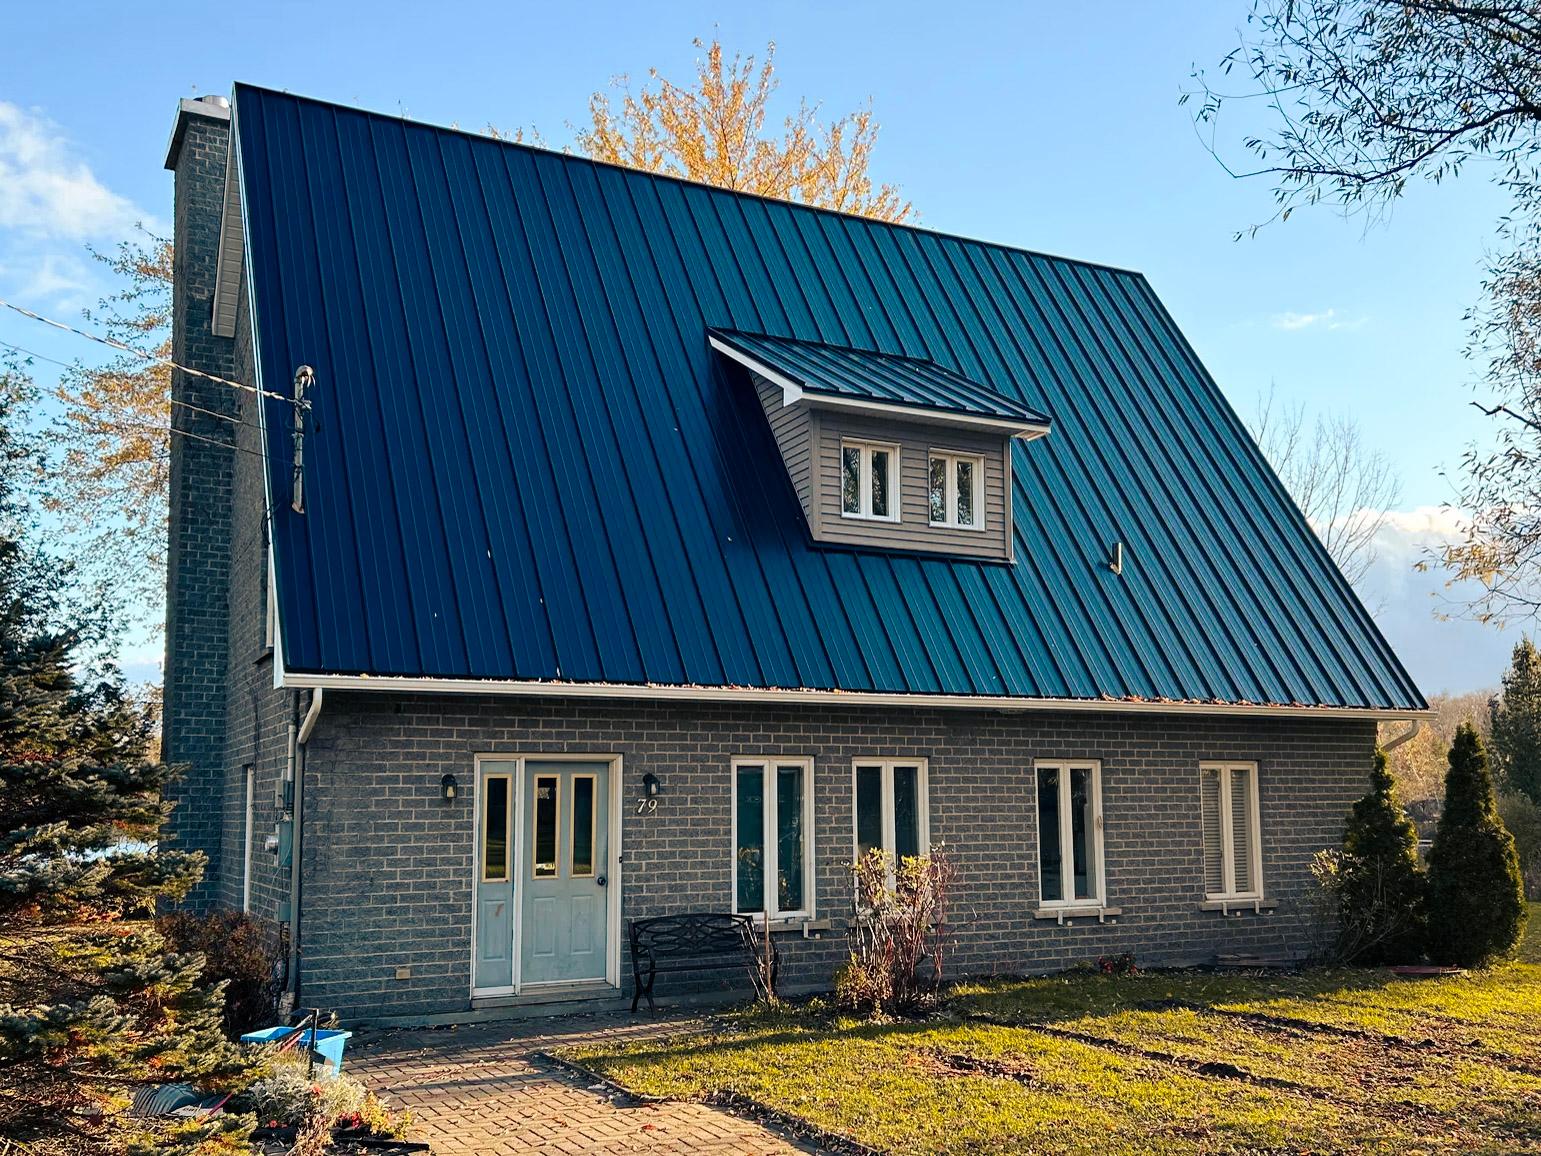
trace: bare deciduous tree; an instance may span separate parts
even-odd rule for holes
[[[1308,423],[1304,406],[1280,403],[1272,386],[1260,401],[1252,433],[1346,579],[1357,584],[1377,558],[1375,538],[1400,496],[1400,481],[1386,455],[1365,445],[1358,423],[1344,415],[1319,415]]]

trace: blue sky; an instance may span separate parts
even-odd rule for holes
[[[874,168],[914,201],[926,226],[1138,269],[1148,276],[1238,410],[1248,417],[1271,382],[1280,399],[1357,418],[1369,443],[1397,462],[1404,491],[1363,594],[1426,692],[1495,684],[1516,632],[1435,618],[1442,583],[1412,565],[1449,528],[1444,503],[1464,445],[1484,432],[1463,358],[1464,311],[1478,300],[1482,260],[1504,202],[1478,168],[1444,188],[1416,187],[1381,224],[1307,211],[1240,242],[1231,237],[1272,211],[1266,182],[1232,180],[1205,150],[1178,98],[1194,63],[1210,64],[1235,45],[1246,0],[1085,5],[932,3],[588,4],[464,3],[442,7],[376,0],[370,3],[156,3],[152,18],[139,5],[59,3],[10,7],[0,57],[0,295],[71,316],[103,289],[83,246],[109,244],[139,218],[163,227],[170,215],[171,182],[161,165],[177,99],[243,80],[468,128],[534,126],[559,145],[595,90],[623,72],[641,81],[649,65],[682,79],[697,54],[690,39],[719,32],[726,45],[756,52],[775,39],[783,99],[805,96],[836,115],[871,99],[882,127]],[[60,358],[87,353],[69,338],[0,316],[0,338]],[[152,673],[156,644],[137,640],[124,656],[135,675]],[[1236,157],[1243,122],[1222,123],[1220,141]]]

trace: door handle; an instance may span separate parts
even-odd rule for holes
[[[596,884],[601,887],[605,887],[607,884],[607,876],[600,874],[596,879]]]

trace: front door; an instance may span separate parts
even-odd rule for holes
[[[520,845],[517,861],[520,866],[520,984],[536,984],[605,981],[608,955],[609,764],[604,762],[531,761],[524,764]]]

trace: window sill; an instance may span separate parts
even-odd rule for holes
[[[809,914],[778,915],[769,921],[769,930],[774,933],[790,931],[806,932],[831,930],[832,924],[829,918],[816,918]],[[756,928],[766,928],[766,921],[756,913],[753,913],[753,923]]]
[[[1266,898],[1238,898],[1204,900],[1199,906],[1199,910],[1207,912],[1219,912],[1226,915],[1239,914],[1247,912],[1258,914],[1274,911],[1277,907],[1277,901]]]
[[[1052,906],[1040,907],[1033,912],[1033,918],[1040,920],[1054,920],[1063,925],[1078,919],[1088,919],[1095,918],[1099,923],[1117,919],[1122,913],[1121,908],[1091,904],[1074,906]]]

